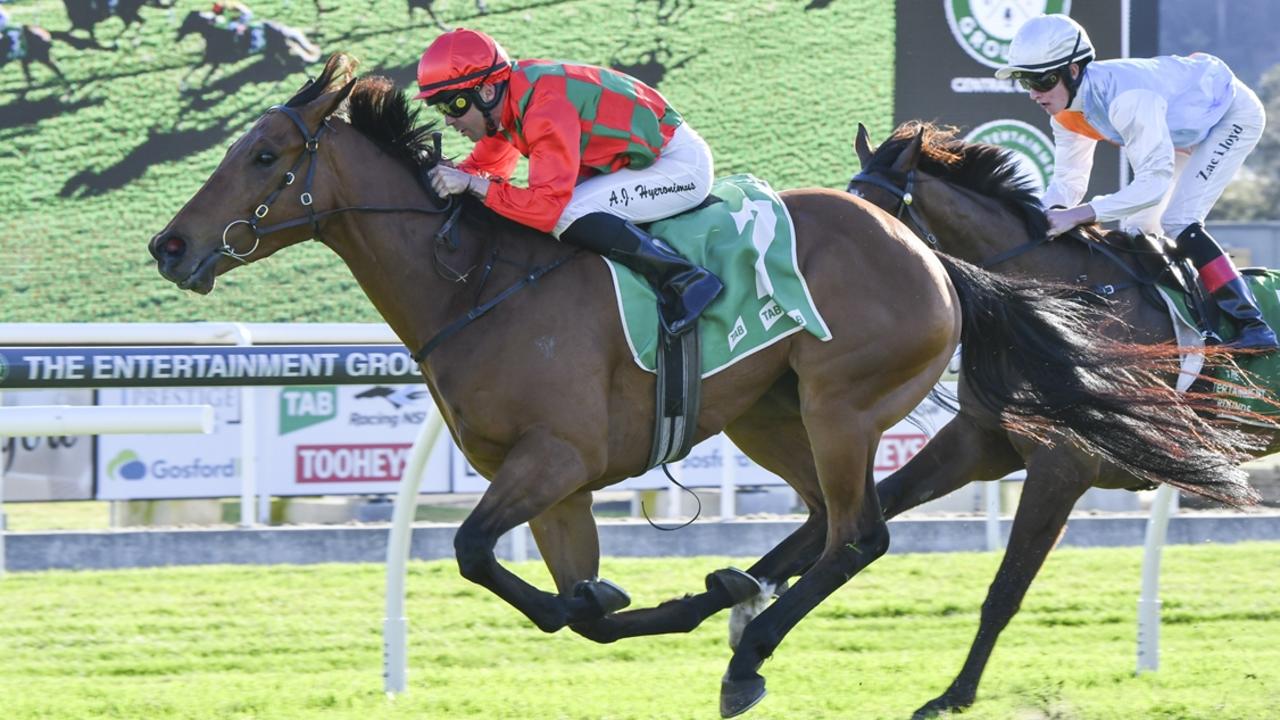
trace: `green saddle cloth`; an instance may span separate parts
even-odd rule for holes
[[[1280,352],[1263,355],[1239,356],[1235,361],[1245,374],[1238,373],[1228,367],[1213,371],[1213,377],[1226,382],[1213,388],[1217,392],[1227,392],[1236,396],[1235,400],[1221,402],[1241,407],[1256,413],[1273,416],[1280,415],[1275,406],[1259,399],[1264,394],[1273,398],[1280,397]],[[1243,276],[1254,294],[1264,318],[1273,328],[1280,327],[1280,271],[1268,270],[1262,273],[1251,272]],[[1161,285],[1165,297],[1170,300],[1181,321],[1192,328],[1197,326],[1188,307],[1188,299],[1180,289]],[[1216,331],[1223,340],[1229,342],[1239,334],[1239,330],[1229,318],[1221,315]]]
[[[832,337],[797,268],[792,219],[781,199],[763,180],[744,174],[721,178],[714,183],[711,194],[722,200],[705,208],[654,223],[649,230],[694,263],[708,268],[724,282],[725,290],[701,317],[697,328],[701,339],[701,370],[704,378],[791,334],[805,329],[824,342]],[[641,276],[610,260],[625,335],[638,365],[654,373],[659,325],[655,294]]]

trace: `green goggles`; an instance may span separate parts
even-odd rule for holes
[[[455,119],[464,116],[471,108],[474,104],[474,100],[470,92],[463,91],[455,93],[430,104],[437,110],[444,115]]]
[[[1016,72],[1013,76],[1025,91],[1046,92],[1056,87],[1063,77],[1063,69],[1055,69],[1041,73]]]

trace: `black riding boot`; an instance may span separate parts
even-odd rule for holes
[[[1194,223],[1181,232],[1176,241],[1179,249],[1187,255],[1201,274],[1201,281],[1203,285],[1205,268],[1211,264],[1225,262],[1232,277],[1210,293],[1220,310],[1236,322],[1241,334],[1227,346],[1242,349],[1275,350],[1280,347],[1276,334],[1263,317],[1256,300],[1245,280],[1239,274],[1225,252],[1199,223]]]
[[[723,289],[721,281],[709,271],[688,261],[663,241],[645,232],[630,222],[607,213],[597,212],[580,217],[561,233],[560,239],[576,246],[591,250],[622,264],[643,276],[658,294],[661,322],[668,332],[674,335],[682,334],[694,326],[698,317]]]

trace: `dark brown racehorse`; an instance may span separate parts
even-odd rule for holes
[[[826,343],[800,332],[708,378],[697,425],[700,439],[723,430],[754,460],[792,483],[811,511],[804,525],[746,572],[716,571],[703,592],[644,610],[617,612],[630,601],[620,588],[599,578],[599,550],[590,492],[644,471],[651,441],[655,380],[632,362],[603,261],[496,216],[474,200],[439,201],[418,180],[439,159],[403,95],[385,78],[352,79],[350,58],[335,54],[318,77],[284,105],[273,107],[231,146],[217,170],[148,246],[162,275],[182,288],[208,294],[219,275],[313,237],[340,256],[397,336],[418,355],[425,380],[457,444],[491,484],[455,537],[460,573],[492,591],[548,633],[566,627],[601,643],[636,635],[689,631],[710,615],[760,593],[759,580],[778,581],[804,573],[795,585],[746,627],[722,683],[721,712],[727,717],[743,712],[765,695],[758,668],[806,613],[888,549],[888,532],[873,488],[873,457],[879,436],[927,395],[962,338],[975,392],[1004,409],[1007,422],[1033,432],[1072,428],[1072,437],[1147,476],[1237,492],[1243,475],[1231,467],[1236,439],[1204,424],[1171,391],[1136,368],[1150,353],[1092,341],[1080,331],[1096,318],[1086,306],[1040,284],[1010,281],[932,252],[891,216],[843,192],[815,189],[783,194],[795,224],[799,264],[834,337]],[[498,564],[493,549],[501,534],[527,521],[559,592],[538,590]],[[430,342],[447,327],[453,330],[442,343]],[[487,309],[475,323],[454,322]],[[1112,442],[1130,434],[1141,442]]]
[[[33,82],[29,66],[34,62],[44,65],[54,72],[63,85],[70,85],[67,79],[51,58],[52,39],[50,33],[44,29],[34,25],[24,25],[17,28],[21,39],[19,48],[14,48],[13,25],[0,33],[0,68],[16,56],[21,65],[27,85],[23,92],[29,90]]]
[[[1167,311],[1142,297],[1136,277],[1149,277],[1152,272],[1137,265],[1135,255],[1102,248],[1080,231],[1045,243],[1047,221],[1033,189],[1021,178],[1012,154],[996,146],[958,142],[954,129],[913,122],[899,127],[888,141],[873,150],[861,124],[854,144],[863,169],[848,186],[853,193],[897,214],[944,252],[1007,274],[1113,289],[1113,307],[1128,325],[1110,328],[1142,343],[1168,343],[1174,340]],[[1148,483],[1068,443],[1049,447],[1008,432],[962,388],[960,395],[962,410],[906,466],[880,483],[877,492],[887,518],[978,480],[992,480],[1025,468],[1026,478],[1010,532],[1006,553],[981,610],[980,626],[965,664],[949,688],[916,712],[918,719],[972,705],[982,673],[999,635],[1017,611],[1031,582],[1060,536],[1075,502],[1089,487],[1145,489]],[[1267,453],[1280,449],[1280,432],[1264,436]]]
[[[190,34],[200,35],[206,43],[200,63],[190,68],[183,79],[202,66],[209,66],[201,83],[207,83],[211,75],[219,66],[240,61],[258,53],[266,61],[282,68],[300,67],[319,59],[320,51],[301,31],[274,21],[262,22],[263,46],[257,53],[252,49],[249,36],[250,30],[240,33],[214,23],[212,14],[202,11],[191,11],[186,15],[177,32],[178,42]]]

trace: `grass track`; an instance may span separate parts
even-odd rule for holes
[[[723,618],[715,618],[691,635],[629,640],[601,647],[568,633],[545,636],[497,599],[458,577],[452,562],[413,563],[410,586],[410,693],[391,703],[380,693],[382,572],[380,566],[216,567],[103,572],[16,574],[0,583],[0,715],[7,720],[41,718],[715,718],[719,678],[728,659]],[[1165,550],[1161,671],[1134,678],[1134,628],[1140,549],[1063,550],[1055,554],[997,649],[977,704],[964,719],[1273,719],[1280,700],[1280,545],[1248,544],[1233,546],[1174,546]],[[748,718],[901,718],[945,687],[958,667],[976,626],[979,603],[999,559],[991,554],[892,555],[873,566],[808,617],[764,667],[771,694]],[[705,571],[731,561],[719,558],[605,561],[604,574],[627,587],[640,607],[699,587]],[[541,565],[518,564],[516,570],[538,585],[549,584]]]
[[[182,89],[182,79],[203,49],[199,38],[173,43],[177,21],[191,9],[209,9],[210,0],[177,0],[175,12],[143,7],[144,25],[123,35],[119,50],[79,50],[59,41],[51,52],[76,87],[69,96],[40,65],[33,69],[37,87],[22,99],[23,77],[16,62],[0,68],[0,227],[0,302],[6,322],[83,321],[159,322],[205,320],[337,322],[378,320],[375,312],[337,257],[313,242],[298,246],[250,270],[229,274],[210,298],[182,292],[160,279],[145,246],[212,172],[230,143],[271,104],[286,101],[307,74],[265,75],[249,59],[218,71],[203,94]],[[517,57],[549,57],[628,66],[645,63],[651,53],[668,68],[658,87],[713,146],[719,174],[753,172],[781,189],[804,186],[843,187],[854,162],[851,146],[856,121],[866,122],[876,138],[891,131],[894,5],[883,0],[843,0],[809,11],[793,0],[663,0],[489,0],[490,14],[478,17],[471,0],[441,0],[435,4],[445,22],[490,31]],[[252,0],[257,18],[279,20],[310,32],[325,52],[350,51],[363,61],[362,71],[389,75],[404,87],[412,84],[418,56],[438,31],[421,12],[407,22],[405,0],[331,0],[319,19],[310,0]],[[42,25],[57,34],[69,28],[62,0],[26,0],[8,5],[14,23]],[[109,44],[121,30],[114,18],[98,27],[100,41]],[[463,138],[446,132],[446,152],[459,155],[469,148]]]

